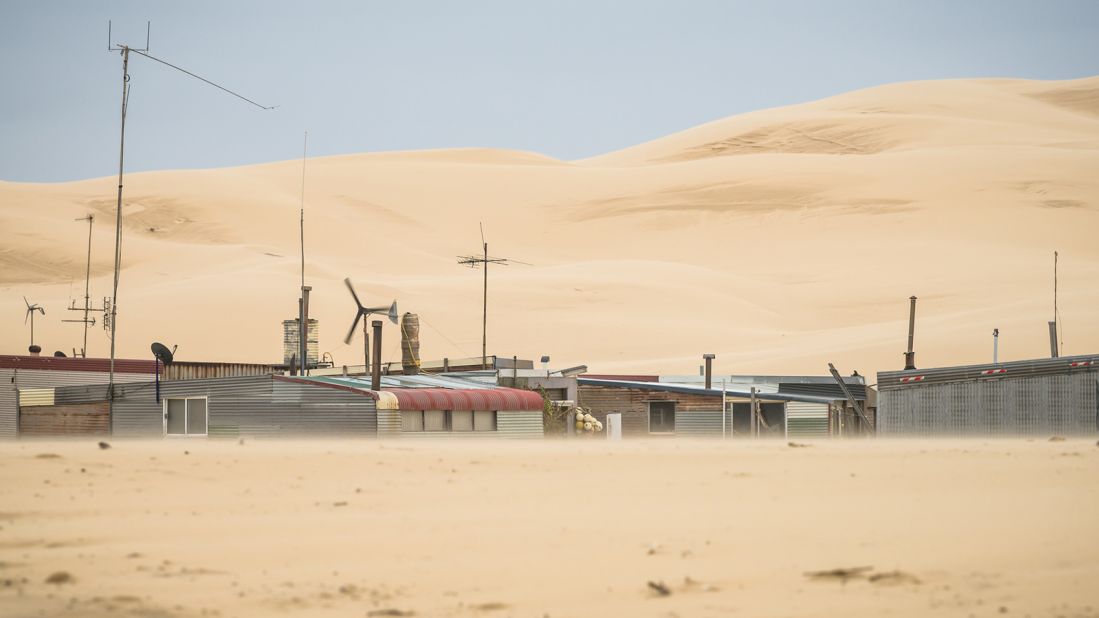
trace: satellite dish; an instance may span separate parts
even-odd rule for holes
[[[151,351],[158,360],[165,365],[170,365],[173,361],[173,351],[168,349],[166,346],[158,342],[154,342],[151,346]]]

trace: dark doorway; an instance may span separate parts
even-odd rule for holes
[[[674,433],[675,429],[675,402],[663,401],[665,402],[649,402],[649,433]]]

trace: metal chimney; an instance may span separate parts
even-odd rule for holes
[[[378,391],[381,385],[381,372],[382,328],[383,321],[378,320],[372,321],[373,333],[373,342],[371,370],[371,390]]]
[[[998,340],[999,332],[998,328],[994,328],[993,333],[994,344],[993,349],[993,364],[998,364]]]
[[[905,355],[905,365],[904,370],[915,370],[913,345],[914,343],[914,333],[915,313],[917,297],[911,295],[910,300],[910,314],[908,336],[908,346]]]
[[[402,375],[416,375],[420,373],[419,321],[417,314],[411,313],[406,313],[402,316],[401,324]]]
[[[705,375],[704,383],[707,390],[711,389],[712,383],[712,361],[716,356],[713,354],[704,354],[703,357],[705,361],[705,370],[704,377]]]
[[[1057,325],[1056,321],[1048,321],[1050,343],[1051,357],[1055,358],[1059,357],[1058,343],[1057,338]]]

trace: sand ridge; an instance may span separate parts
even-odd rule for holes
[[[1099,350],[1099,246],[1093,239],[1099,224],[1099,118],[1090,113],[1099,77],[1073,81],[953,80],[891,84],[800,105],[736,116],[600,157],[567,163],[530,153],[477,148],[318,157],[307,162],[306,271],[323,350],[340,363],[360,363],[358,343],[342,344],[353,310],[341,279],[351,277],[370,303],[400,302],[400,309],[420,314],[425,358],[473,356],[480,354],[481,272],[457,266],[456,257],[480,251],[479,221],[484,222],[491,253],[532,264],[494,268],[489,281],[489,352],[535,358],[546,353],[563,366],[586,364],[595,371],[693,372],[703,351],[716,353],[721,373],[825,373],[828,361],[863,374],[899,366],[905,343],[908,295],[919,295],[917,358],[922,367],[989,361],[992,329],[999,327],[1001,359],[1034,358],[1049,353],[1045,322],[1052,318],[1052,251],[1061,251],[1060,307],[1066,354]],[[296,316],[301,161],[233,168],[128,174],[118,345],[123,356],[144,358],[153,340],[179,345],[180,359],[265,362],[281,360],[281,321]],[[46,319],[36,320],[36,340],[47,353],[70,350],[81,338],[80,325],[60,323],[70,302],[82,295],[87,228],[73,219],[95,212],[92,297],[109,295],[115,178],[53,184],[0,183],[0,312],[0,347],[12,354],[27,349],[22,295],[47,307]],[[92,356],[106,356],[107,337],[97,328],[89,342]],[[399,360],[395,329],[387,332],[383,357]]]

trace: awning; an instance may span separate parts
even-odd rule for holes
[[[464,411],[476,410],[489,411],[537,411],[543,409],[543,401],[540,395],[531,391],[508,388],[471,389],[413,388],[386,388],[381,391],[396,396],[400,410],[441,410]]]

